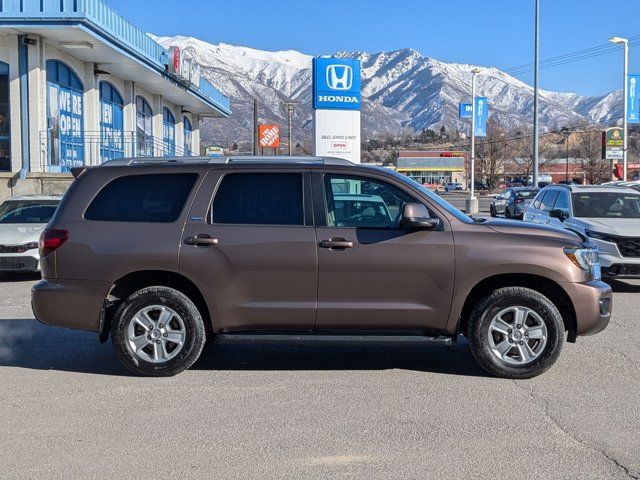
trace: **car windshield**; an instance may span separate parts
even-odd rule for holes
[[[527,199],[535,197],[535,195],[540,191],[538,190],[524,190],[520,191],[516,191],[516,194],[518,198],[522,198]]]
[[[572,195],[574,214],[575,217],[597,218],[640,218],[640,195],[631,193],[605,192],[586,192],[582,193],[575,193]]]
[[[0,224],[47,224],[55,212],[59,202],[55,201],[19,201],[8,201],[0,205]]]
[[[430,190],[411,178],[408,177],[399,173],[384,169],[385,172],[391,173],[398,179],[404,183],[416,188],[422,192],[438,205],[457,218],[457,219],[466,223],[474,223],[473,219],[462,212],[452,205],[441,198]]]

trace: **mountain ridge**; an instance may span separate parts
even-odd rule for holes
[[[447,130],[469,131],[469,121],[458,119],[458,102],[470,100],[471,69],[482,68],[482,73],[477,78],[476,94],[488,97],[491,117],[510,131],[528,128],[531,123],[533,104],[533,87],[496,68],[445,62],[423,55],[412,47],[388,52],[337,52],[331,56],[339,58],[358,58],[362,65],[362,119],[363,139],[385,134],[396,135],[430,128],[437,129],[444,125]],[[202,75],[231,100],[234,113],[226,121],[212,120],[203,122],[203,140],[218,140],[221,144],[251,139],[253,97],[258,99],[260,121],[286,124],[282,102],[293,101],[298,103],[293,119],[295,138],[308,142],[312,132],[311,90],[312,75],[311,66],[313,56],[294,50],[269,51],[223,43],[212,44],[190,36],[160,37],[149,35],[164,47],[177,45],[202,66]],[[594,97],[571,93],[540,90],[539,107],[541,130],[547,130],[586,124],[609,124],[622,115],[621,90]]]

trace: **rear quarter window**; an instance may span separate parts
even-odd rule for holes
[[[175,221],[179,216],[198,176],[194,173],[180,173],[176,174],[160,174],[130,175],[117,178],[109,183],[101,190],[88,207],[84,216],[86,220],[121,222],[139,222],[166,223]]]

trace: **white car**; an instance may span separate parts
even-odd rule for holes
[[[10,198],[0,205],[0,272],[33,271],[39,271],[39,259],[38,245],[40,234],[53,215],[61,200],[60,196],[46,196],[25,195]]]
[[[598,247],[603,276],[611,278],[640,278],[640,192],[627,187],[611,185],[590,186],[570,185],[552,185],[542,189],[524,214],[524,221],[560,227],[576,231],[586,236]]]

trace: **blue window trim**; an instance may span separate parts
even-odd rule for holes
[[[184,133],[184,156],[191,156],[193,149],[193,138],[192,134],[193,132],[193,128],[190,120],[186,115],[183,117]]]
[[[141,95],[137,95],[135,100],[136,112],[136,137],[137,139],[136,143],[139,156],[154,156],[153,123],[153,110],[145,98]],[[151,128],[149,132],[139,130],[138,121],[139,117],[143,117],[145,124],[148,120]]]
[[[84,88],[83,83],[73,69],[63,62],[59,60],[46,60],[46,81],[68,88],[77,93],[84,94]]]
[[[163,132],[164,156],[175,156],[176,152],[175,143],[175,117],[169,108],[163,106]]]

